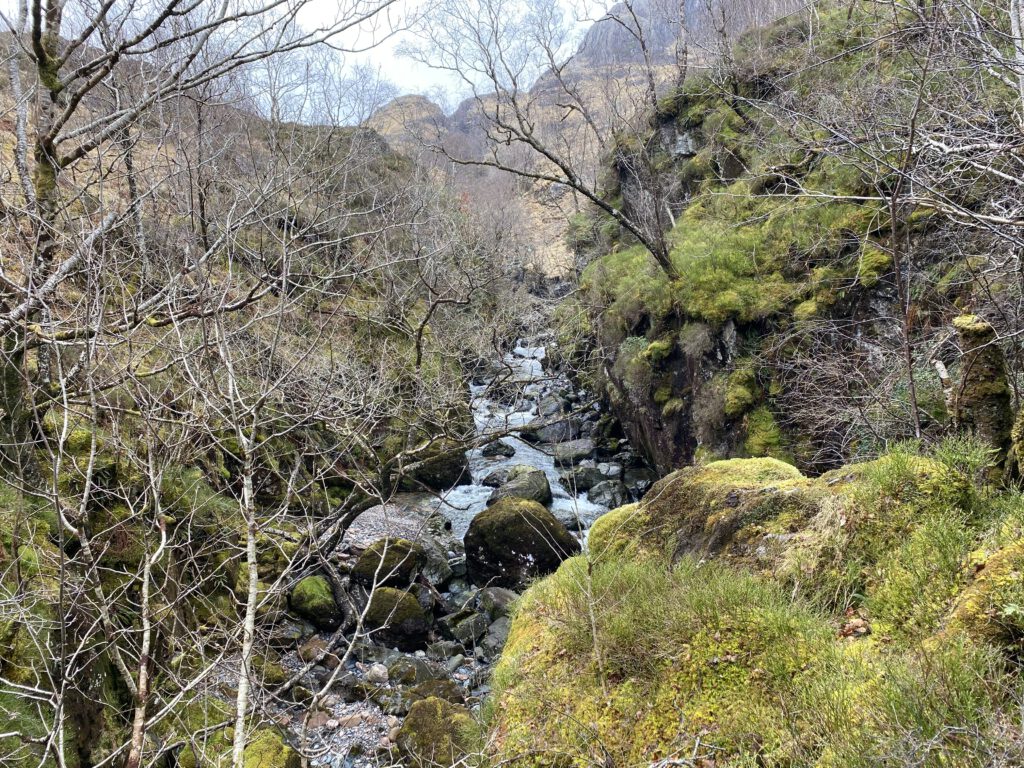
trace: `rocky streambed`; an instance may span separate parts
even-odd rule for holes
[[[339,767],[380,765],[410,757],[422,742],[424,713],[451,721],[479,707],[489,692],[490,669],[500,654],[509,630],[508,610],[528,580],[555,569],[561,560],[578,551],[591,523],[607,510],[639,497],[656,477],[623,440],[608,433],[606,417],[557,370],[546,368],[547,350],[542,341],[518,344],[493,371],[471,383],[471,409],[479,436],[496,438],[467,453],[467,470],[459,484],[439,495],[405,493],[363,514],[349,530],[334,558],[364,599],[355,601],[362,613],[364,634],[355,642],[336,633],[338,617],[331,614],[329,584],[319,575],[301,580],[289,597],[290,610],[303,619],[291,623],[278,660],[284,677],[302,674],[287,700],[268,703],[267,710],[313,755],[312,764]],[[311,709],[309,697],[329,683],[329,693]]]

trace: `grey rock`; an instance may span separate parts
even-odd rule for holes
[[[561,443],[553,447],[553,453],[556,466],[567,468],[575,466],[585,459],[592,457],[595,450],[594,441],[585,438]]]
[[[611,479],[617,479],[622,477],[623,471],[623,466],[615,462],[602,462],[597,464],[597,471],[606,478]]]
[[[477,604],[481,610],[487,614],[493,621],[508,615],[511,605],[520,597],[516,592],[502,587],[491,586],[481,589],[477,598]]]
[[[589,490],[587,495],[589,500],[594,503],[613,509],[625,505],[629,500],[629,492],[624,484],[617,480],[606,480],[594,486]]]
[[[594,486],[606,480],[607,476],[602,473],[597,467],[587,466],[581,465],[560,474],[561,483],[571,492],[581,493],[589,490]]]
[[[483,447],[482,452],[482,456],[489,458],[498,457],[512,458],[516,452],[513,446],[499,440],[497,440]]]
[[[413,656],[404,656],[390,663],[387,669],[390,681],[402,685],[412,685],[441,677],[444,674],[442,670],[424,659],[417,658]]]
[[[654,471],[644,467],[627,468],[623,474],[623,482],[631,495],[635,498],[640,498],[650,488],[652,484],[658,480],[658,476]]]
[[[567,410],[567,402],[560,396],[554,394],[543,397],[538,404],[538,415],[544,418],[548,418],[559,415]]]
[[[438,661],[445,661],[450,658],[461,652],[462,649],[460,644],[451,640],[444,640],[429,644],[426,651],[428,658]]]
[[[581,422],[573,416],[550,423],[544,423],[540,420],[528,424],[524,432],[524,436],[531,436],[535,442],[548,443],[560,443],[577,439],[580,435]]]
[[[389,682],[389,674],[388,667],[380,663],[373,663],[367,670],[365,674],[366,681],[375,685],[383,685]]]
[[[489,621],[486,615],[474,612],[467,609],[438,619],[438,625],[446,635],[468,647],[472,646],[487,630]]]
[[[504,646],[508,637],[510,625],[510,620],[506,617],[502,617],[493,622],[488,628],[481,645],[485,653],[492,657],[498,655]]]
[[[511,468],[499,468],[486,475],[480,482],[483,485],[488,487],[497,488],[509,481]]]
[[[539,469],[531,469],[530,471],[517,473],[492,493],[489,504],[501,498],[511,497],[531,500],[545,506],[549,505],[552,500],[552,494],[549,482],[544,472]]]

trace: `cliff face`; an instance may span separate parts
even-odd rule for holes
[[[874,454],[892,440],[941,434],[952,423],[942,382],[931,368],[936,360],[955,370],[961,358],[948,324],[965,306],[985,304],[988,317],[1016,318],[1002,283],[985,282],[980,259],[964,256],[988,237],[959,227],[928,204],[899,203],[896,220],[885,196],[898,171],[865,161],[865,153],[887,151],[884,137],[857,145],[842,139],[862,127],[872,99],[899,87],[907,61],[885,46],[863,47],[863,38],[851,34],[844,14],[824,16],[812,49],[807,27],[792,19],[746,35],[737,47],[735,60],[722,79],[695,78],[661,103],[645,138],[621,141],[607,161],[610,200],[635,219],[642,219],[654,199],[635,169],[642,163],[656,171],[670,230],[666,236],[676,274],[671,277],[609,217],[594,215],[575,224],[574,237],[584,268],[577,308],[590,317],[593,375],[632,438],[663,472],[708,457],[774,456],[813,472],[825,471],[858,456]],[[971,203],[985,206],[1001,188],[993,187]]]

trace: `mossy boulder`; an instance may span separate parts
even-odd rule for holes
[[[438,491],[444,491],[456,486],[471,483],[468,460],[462,447],[454,443],[443,441],[431,450],[431,454],[423,459],[411,473],[411,482],[406,484],[414,490],[420,490],[419,485]]]
[[[289,598],[290,607],[295,613],[309,621],[319,628],[331,632],[339,627],[342,620],[342,615],[335,601],[332,588],[329,582],[324,576],[314,575],[301,579],[293,588]]]
[[[302,763],[300,754],[285,743],[281,734],[276,729],[264,728],[256,731],[249,740],[244,750],[243,757],[243,768],[301,768]]]
[[[978,565],[974,579],[959,597],[952,612],[948,626],[951,630],[964,632],[974,639],[1019,649],[1024,641],[1024,540],[1020,540],[993,553]]]
[[[380,642],[393,645],[404,651],[412,651],[425,648],[431,620],[414,596],[406,592],[390,587],[378,587],[373,593],[365,618],[367,628],[373,631],[374,638]]]
[[[592,525],[588,537],[588,550],[592,558],[597,559],[606,558],[632,551],[637,541],[637,519],[642,513],[640,504],[628,504],[601,515]]]
[[[741,528],[757,520],[774,516],[779,510],[774,501],[781,503],[791,500],[794,492],[807,487],[808,482],[795,467],[773,458],[733,459],[680,470],[654,484],[645,498],[640,513],[631,519],[621,518],[622,528],[617,535],[639,534],[640,542],[656,546],[661,543],[666,554],[675,557],[688,552],[713,553],[722,549]]]
[[[499,586],[511,589],[521,589],[532,579],[554,571],[562,561],[580,551],[580,544],[552,514],[537,502],[504,497],[472,519],[464,539],[468,575],[472,583],[482,586]]]
[[[544,471],[530,467],[514,467],[510,472],[508,480],[497,488],[490,497],[491,502],[504,498],[511,497],[530,500],[545,506],[550,505],[552,498],[552,493],[548,479]]]
[[[954,418],[958,428],[974,435],[992,448],[995,453],[991,479],[999,480],[1011,445],[1011,434],[1014,424],[1011,402],[1011,395],[1004,354],[998,343],[994,328],[987,322],[974,315],[964,315],[955,319],[953,324],[958,334],[963,354],[960,364],[959,377],[954,390]]]
[[[379,585],[397,587],[404,587],[410,584],[418,572],[426,565],[427,557],[422,545],[400,538],[384,538],[375,542],[361,554],[352,572],[352,577],[355,582],[366,586]]]
[[[406,765],[436,768],[455,765],[464,759],[473,746],[475,722],[467,709],[440,698],[431,697],[413,703],[399,731],[397,745]]]

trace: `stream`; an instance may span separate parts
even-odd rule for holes
[[[588,500],[587,491],[574,495],[566,488],[549,446],[530,444],[515,432],[508,436],[500,438],[500,442],[515,450],[512,456],[484,456],[484,448],[478,448],[467,452],[472,483],[455,487],[443,495],[443,500],[435,509],[452,523],[452,533],[458,540],[462,539],[472,519],[485,508],[495,488],[483,484],[483,480],[494,471],[525,465],[544,471],[550,484],[553,498],[550,510],[573,530],[586,530],[608,507]],[[476,383],[470,385],[471,408],[477,432],[481,436],[513,430],[539,418],[538,405],[546,397],[557,397],[573,390],[572,385],[564,375],[546,373],[544,366],[546,351],[545,346],[526,346],[521,341],[502,361],[512,372],[512,380],[521,385],[521,393],[512,404],[504,403],[493,395],[493,380]]]

